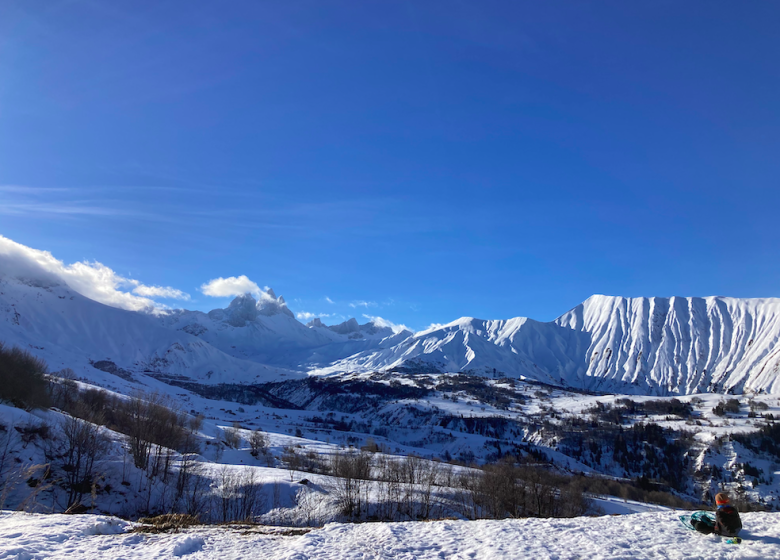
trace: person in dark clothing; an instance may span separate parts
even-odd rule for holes
[[[718,493],[716,497],[717,510],[714,531],[717,534],[730,537],[737,536],[742,528],[742,523],[738,512],[736,508],[730,504],[730,499],[728,493]]]
[[[715,523],[712,526],[707,518],[691,522],[697,531],[706,534],[714,533],[719,535],[731,537],[737,536],[743,526],[737,509],[730,504],[730,499],[728,493],[720,493],[716,495],[716,503],[717,507]]]

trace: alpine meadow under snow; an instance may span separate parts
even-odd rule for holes
[[[780,433],[774,419],[780,412],[780,299],[591,297],[554,321],[461,319],[417,333],[378,319],[360,325],[354,318],[336,325],[298,321],[284,299],[241,276],[202,287],[222,293],[247,288],[225,308],[204,312],[165,308],[153,302],[163,293],[187,301],[184,292],[123,279],[97,262],[65,266],[52,255],[0,239],[0,376],[21,374],[38,393],[27,393],[8,383],[0,391],[0,509],[0,558],[112,557],[425,558],[601,558],[767,558],[779,555]],[[745,513],[745,541],[739,547],[687,532],[677,521],[677,509],[703,507],[718,490],[730,490]],[[60,516],[66,510],[100,515]],[[242,522],[230,528],[214,526],[218,522]]]

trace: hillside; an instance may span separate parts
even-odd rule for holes
[[[51,369],[70,368],[89,379],[103,379],[105,368],[122,374],[129,380],[134,373],[150,371],[214,381],[225,380],[248,382],[268,381],[294,376],[292,372],[233,357],[187,332],[162,326],[153,315],[119,309],[98,303],[75,292],[62,283],[6,278],[0,278],[0,340],[10,345],[18,345],[29,350],[47,361]]]

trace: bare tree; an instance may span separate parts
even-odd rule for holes
[[[75,417],[67,417],[62,422],[60,426],[61,439],[60,466],[64,474],[65,489],[68,493],[67,500],[68,507],[80,502],[84,495],[90,493],[97,476],[96,466],[108,450],[110,442],[100,426]]]
[[[258,482],[255,469],[251,468],[236,469],[225,465],[219,470],[217,477],[216,500],[221,522],[252,520],[264,506],[262,491],[262,485]]]
[[[332,456],[331,465],[331,470],[335,478],[335,495],[343,515],[353,519],[358,519],[365,513],[367,482],[371,477],[372,454],[368,452],[338,452]]]
[[[241,438],[239,430],[240,428],[240,424],[236,422],[232,427],[224,428],[223,431],[225,445],[230,448],[235,449],[239,447],[241,442]]]
[[[283,448],[282,459],[288,471],[290,478],[290,482],[293,482],[296,473],[302,470],[304,463],[304,457],[300,454],[297,451],[294,446],[287,446]]]
[[[261,430],[255,430],[250,433],[248,440],[250,448],[250,452],[253,457],[258,458],[261,454],[265,456],[268,452],[268,438]]]

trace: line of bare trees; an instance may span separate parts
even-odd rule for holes
[[[346,449],[331,456],[329,472],[333,477],[332,491],[341,512],[347,519],[404,520],[422,520],[439,518],[457,513],[467,518],[546,517],[571,517],[586,514],[591,502],[585,497],[582,485],[575,477],[558,474],[544,468],[519,465],[508,459],[479,469],[473,468],[454,471],[451,465],[414,456],[398,457]],[[376,493],[377,501],[368,500],[372,486]],[[294,464],[299,468],[304,465],[301,461]]]
[[[555,473],[543,468],[518,465],[506,460],[486,466],[480,471],[465,471],[458,478],[458,499],[461,513],[468,518],[543,517],[572,517],[582,515],[588,511],[590,504],[576,478]]]

